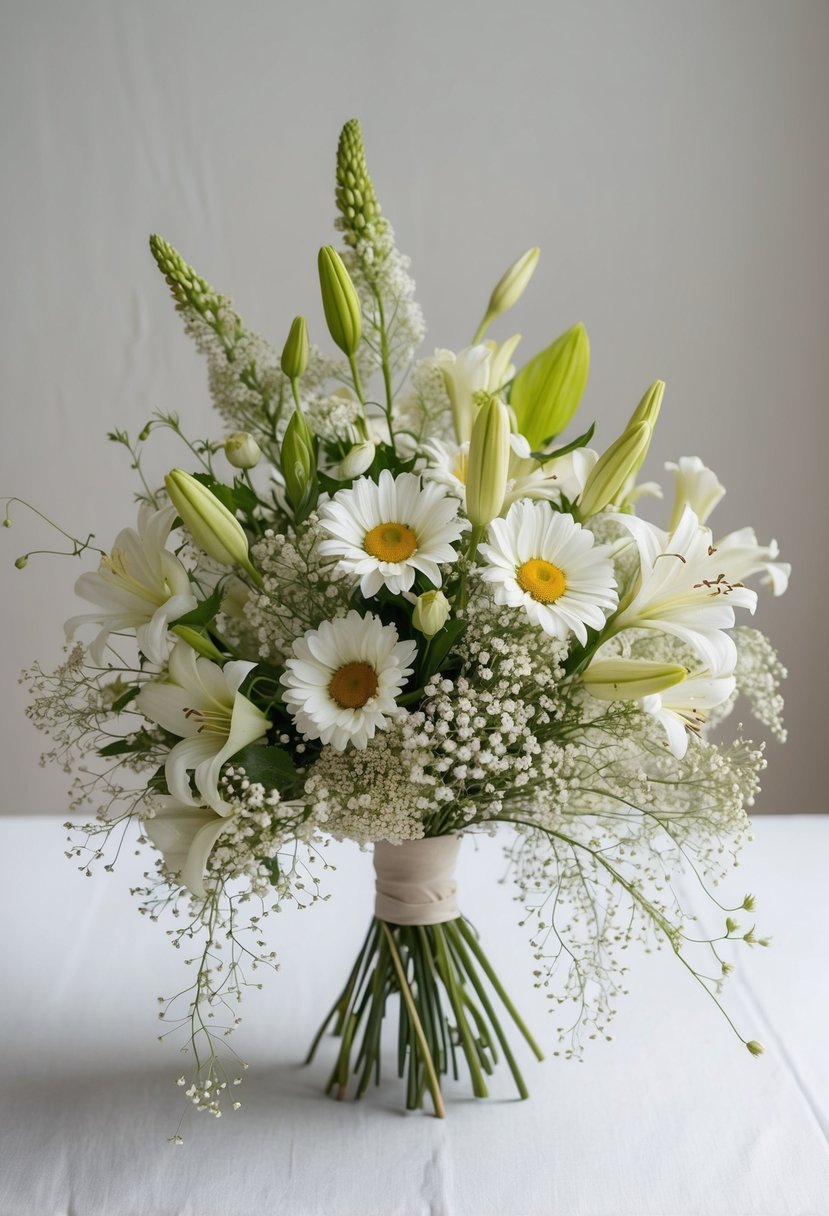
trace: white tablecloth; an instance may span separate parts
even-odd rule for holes
[[[488,1101],[473,1101],[449,1086],[448,1119],[404,1113],[391,1059],[386,1080],[360,1103],[337,1103],[321,1095],[332,1057],[330,1045],[309,1069],[297,1063],[317,1022],[334,997],[365,929],[372,902],[370,857],[345,844],[332,851],[331,901],[305,911],[272,918],[267,933],[281,953],[282,971],[249,997],[235,1046],[251,1065],[239,1093],[243,1107],[219,1121],[187,1111],[181,1148],[169,1144],[185,1102],[172,1081],[181,1063],[174,1042],[158,1043],[155,997],[180,987],[184,964],[160,928],[141,918],[127,889],[143,869],[140,859],[124,856],[117,872],[84,879],[62,855],[64,834],[56,818],[0,820],[0,910],[4,932],[0,1128],[0,1211],[3,1216],[269,1216],[786,1216],[829,1215],[829,887],[829,817],[762,818],[732,888],[736,903],[747,889],[758,893],[758,922],[775,937],[772,950],[745,951],[725,997],[742,1031],[766,1042],[766,1056],[752,1059],[680,966],[667,953],[632,958],[631,995],[621,1003],[612,1043],[592,1043],[583,1064],[549,1058],[543,1065],[520,1053],[532,1098],[517,1102],[504,1075]],[[478,925],[508,987],[553,1053],[553,1023],[531,983],[531,954],[509,889],[496,883],[503,865],[497,841],[464,846],[460,871],[462,906]]]

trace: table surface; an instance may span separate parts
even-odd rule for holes
[[[755,1060],[740,1046],[709,1001],[669,953],[639,954],[631,960],[630,996],[621,1001],[612,1043],[590,1043],[582,1064],[554,1058],[554,1025],[531,981],[532,955],[509,887],[498,881],[504,867],[499,841],[465,842],[459,872],[462,906],[476,924],[509,990],[551,1053],[542,1065],[519,1053],[531,1100],[515,1101],[503,1075],[483,1102],[449,1086],[447,1120],[403,1112],[394,1067],[362,1103],[336,1103],[320,1093],[333,1059],[330,1043],[310,1068],[298,1063],[317,1022],[338,990],[364,931],[372,904],[370,856],[347,844],[331,846],[330,901],[270,919],[267,935],[281,956],[281,971],[248,997],[234,1046],[251,1064],[239,1092],[242,1108],[218,1121],[186,1109],[182,1147],[167,1143],[186,1105],[173,1080],[182,1063],[174,1041],[159,1043],[156,996],[182,987],[183,960],[158,925],[141,918],[129,890],[147,864],[145,857],[123,856],[115,873],[84,879],[63,856],[65,834],[56,818],[0,819],[0,914],[5,927],[0,1066],[1,1216],[266,1216],[731,1216],[829,1216],[829,953],[828,816],[761,817],[731,889],[737,903],[747,889],[758,894],[758,924],[775,937],[772,949],[747,951],[726,989],[726,1005],[746,1035],[764,1041],[767,1054]]]

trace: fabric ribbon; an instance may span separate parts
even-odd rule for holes
[[[380,920],[399,925],[429,925],[442,923],[459,917],[456,895],[457,885],[454,875],[460,844],[459,837],[447,835],[408,841],[395,845],[383,840],[374,844],[374,863],[376,874],[375,916]]]

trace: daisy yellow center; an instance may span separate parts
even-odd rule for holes
[[[535,600],[544,603],[554,603],[566,590],[566,581],[564,573],[555,565],[543,559],[538,558],[525,561],[516,571],[516,579],[520,587]]]
[[[383,523],[373,528],[365,535],[364,548],[367,553],[381,561],[395,563],[407,560],[417,549],[417,538],[413,530],[403,523]]]
[[[329,685],[329,692],[332,698],[340,707],[352,709],[361,708],[376,694],[378,687],[377,673],[369,663],[357,661],[343,665],[336,671]]]

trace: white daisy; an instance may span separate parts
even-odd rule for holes
[[[413,670],[410,664],[416,652],[416,643],[411,640],[399,640],[395,626],[384,624],[372,614],[362,617],[353,609],[345,618],[322,622],[318,629],[308,631],[293,643],[293,657],[288,659],[281,681],[285,689],[284,698],[298,729],[308,739],[319,739],[342,752],[350,741],[359,750],[364,749],[377,730],[385,730],[399,710],[395,701]]]
[[[569,515],[556,512],[548,503],[523,501],[513,504],[505,519],[496,519],[490,526],[487,543],[478,548],[488,564],[480,571],[483,580],[496,584],[495,601],[499,604],[524,608],[530,620],[552,636],[564,640],[572,633],[584,644],[587,640],[587,626],[600,630],[605,625],[605,611],[613,610],[617,604],[616,584],[608,547],[595,545],[593,536]]]
[[[406,472],[394,478],[388,470],[382,470],[378,483],[364,477],[356,480],[351,488],[338,491],[331,501],[322,504],[319,513],[321,526],[333,538],[320,543],[320,555],[338,557],[341,572],[359,579],[362,594],[367,598],[375,595],[385,584],[392,593],[406,592],[411,588],[418,570],[435,586],[440,586],[441,578],[438,563],[455,561],[457,556],[452,544],[460,538],[465,525],[458,517],[458,502],[434,483],[422,486],[418,476]]]

